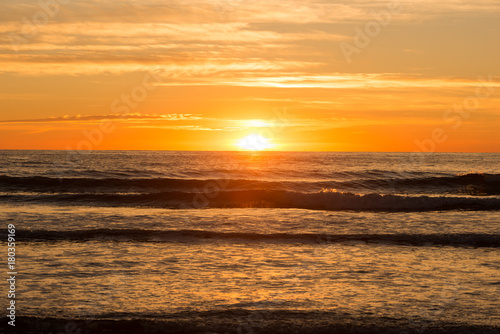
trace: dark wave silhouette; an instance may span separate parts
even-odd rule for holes
[[[220,232],[200,230],[156,230],[134,229],[92,229],[90,230],[56,231],[38,230],[17,230],[17,238],[22,241],[73,241],[104,240],[130,242],[204,242],[216,240],[245,243],[254,242],[277,243],[309,243],[307,244],[353,242],[376,243],[421,246],[432,246],[436,245],[443,246],[470,247],[500,247],[500,235],[479,233],[465,234],[348,234],[278,233],[267,234],[239,232]]]
[[[185,192],[202,191],[207,188],[217,188],[221,190],[270,190],[317,191],[321,189],[337,189],[343,191],[367,190],[371,189],[375,191],[386,190],[403,193],[410,192],[437,193],[459,193],[471,195],[500,195],[500,175],[475,173],[455,176],[417,177],[406,178],[380,177],[371,178],[373,173],[366,172],[365,177],[340,181],[267,181],[222,178],[212,179],[147,178],[57,178],[37,176],[27,177],[15,177],[0,175],[0,190],[6,191],[59,192],[163,192],[176,190]]]
[[[105,206],[144,206],[166,208],[288,208],[331,210],[388,211],[424,211],[447,210],[500,210],[500,198],[494,197],[435,196],[419,196],[368,194],[363,195],[330,191],[325,191],[309,193],[286,191],[248,190],[246,191],[215,191],[206,193],[202,192],[193,193],[176,191],[152,193],[117,193],[105,194],[101,193],[53,194],[6,194],[0,195],[0,200],[15,203],[36,203]]]

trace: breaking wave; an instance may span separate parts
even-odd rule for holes
[[[35,203],[106,206],[177,208],[193,209],[206,208],[288,208],[327,210],[391,211],[424,211],[447,210],[500,210],[500,198],[496,197],[435,196],[386,195],[373,193],[364,195],[332,191],[322,191],[311,193],[307,193],[291,191],[248,190],[244,191],[183,192],[175,191],[152,193],[99,193],[13,194],[0,194],[0,200],[16,203]]]
[[[458,193],[470,195],[500,195],[500,174],[489,174],[473,173],[462,175],[414,177],[396,177],[392,174],[388,177],[383,177],[377,173],[377,177],[367,172],[365,176],[350,180],[270,181],[222,178],[212,179],[152,178],[58,178],[37,176],[27,177],[16,177],[0,175],[0,189],[6,191],[61,192],[158,192],[175,191],[192,192],[198,189],[202,190],[207,187],[215,186],[224,190],[282,190],[307,192],[325,189],[337,189],[343,191],[373,190],[375,192],[386,191],[441,194]]]

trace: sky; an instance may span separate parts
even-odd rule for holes
[[[2,0],[0,10],[0,149],[159,150],[242,150],[250,148],[291,151],[487,152],[500,152],[500,2],[496,0],[390,1],[340,1],[318,0],[263,1],[223,0]],[[240,144],[246,140],[257,140],[257,145]]]

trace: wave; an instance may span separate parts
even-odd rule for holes
[[[500,174],[469,173],[461,175],[441,177],[413,178],[390,181],[397,187],[431,187],[451,190],[456,189],[463,193],[474,195],[496,195],[500,194]]]
[[[20,230],[16,233],[20,241],[78,241],[103,240],[129,242],[209,242],[215,240],[231,242],[246,243],[252,242],[306,244],[357,242],[405,245],[416,246],[432,246],[436,245],[443,246],[482,247],[500,247],[500,235],[480,233],[464,234],[325,234],[303,233],[294,234],[288,233],[274,233],[270,234],[235,232],[220,232],[200,230],[155,230],[133,229],[91,229],[89,230],[55,231],[39,230]],[[6,233],[2,231],[1,235],[6,237]]]
[[[93,191],[126,190],[130,191],[139,190],[145,191],[171,190],[175,189],[180,190],[186,190],[190,191],[197,188],[203,189],[208,184],[215,184],[221,187],[227,187],[244,189],[267,188],[279,187],[283,182],[273,182],[253,180],[237,179],[188,179],[166,178],[55,178],[38,176],[26,177],[15,177],[0,175],[0,187],[4,187],[17,188],[21,190],[41,191],[39,192],[77,191],[88,190]]]
[[[366,178],[373,175],[367,172],[366,177],[347,180],[343,180],[277,181],[252,180],[248,179],[233,179],[223,177],[210,179],[152,178],[57,178],[37,176],[27,177],[16,177],[0,175],[0,189],[9,192],[22,191],[45,192],[53,193],[60,192],[150,192],[184,191],[184,192],[203,191],[208,188],[218,188],[222,190],[268,190],[307,191],[317,191],[321,189],[335,189],[343,191],[364,191],[369,190],[381,192],[420,193],[445,194],[456,193],[471,195],[500,195],[500,174],[488,174],[474,173],[462,175],[414,177],[405,174],[402,178],[392,174],[387,177],[382,177]]]
[[[242,191],[219,191],[215,189],[211,192],[182,192],[178,191],[151,193],[100,194],[96,193],[70,194],[0,194],[0,201],[6,201],[12,203],[36,203],[103,206],[148,207],[196,209],[205,208],[291,208],[321,210],[393,211],[425,211],[448,210],[500,210],[500,198],[496,197],[431,196],[385,195],[373,193],[364,195],[332,191],[323,191],[312,193],[285,191],[252,190]]]

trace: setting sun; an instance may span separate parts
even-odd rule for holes
[[[500,112],[500,0],[385,0],[363,1],[329,0],[2,0],[0,9],[0,245],[4,251],[3,333],[60,333],[62,328],[75,333],[294,333],[500,333]]]
[[[270,148],[274,146],[268,139],[258,134],[250,134],[237,142],[237,146],[241,148],[241,149],[258,151],[263,150]]]

